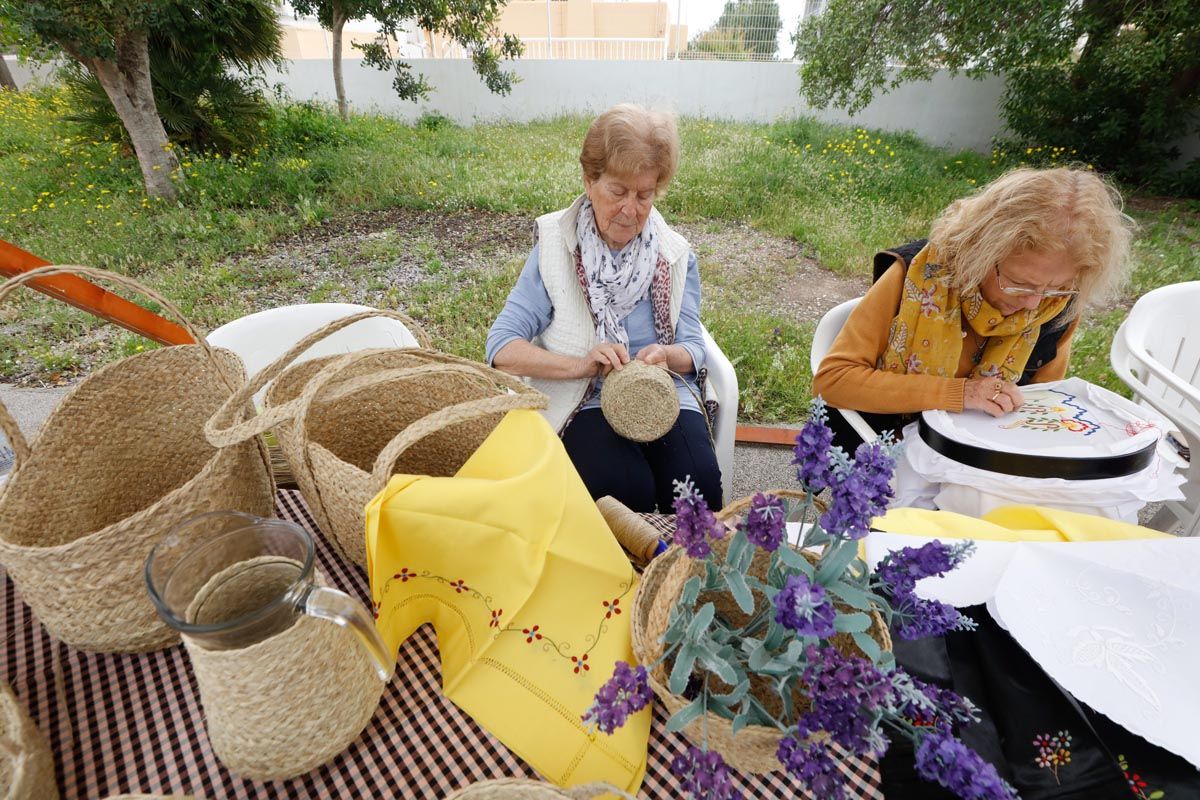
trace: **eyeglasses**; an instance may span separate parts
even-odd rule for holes
[[[1001,291],[1010,296],[1029,297],[1048,297],[1052,298],[1065,297],[1073,297],[1079,294],[1078,289],[1039,290],[1021,286],[1005,285],[998,263],[995,268],[997,283]]]

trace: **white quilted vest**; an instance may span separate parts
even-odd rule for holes
[[[587,354],[597,343],[594,324],[587,301],[576,274],[574,256],[577,245],[576,219],[586,195],[581,195],[569,208],[536,218],[536,233],[539,244],[539,271],[553,308],[551,323],[533,342],[551,352],[578,357]],[[657,209],[652,209],[647,224],[655,226],[659,235],[660,251],[670,264],[670,322],[673,330],[677,325],[683,296],[690,250],[686,240],[668,227]],[[561,432],[569,418],[583,401],[591,383],[591,379],[554,380],[529,378],[529,383],[549,398],[549,407],[541,412],[556,431]]]

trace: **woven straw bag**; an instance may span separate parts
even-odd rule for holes
[[[271,428],[318,525],[343,557],[365,567],[365,507],[395,472],[452,477],[509,410],[546,408],[546,398],[518,379],[484,365],[423,347],[371,349],[295,363],[295,359],[316,342],[359,320],[379,316],[397,319],[411,328],[423,344],[429,341],[423,330],[407,316],[393,311],[371,311],[344,317],[307,336],[262,372],[211,419],[205,430],[212,444],[225,447]],[[230,415],[269,382],[262,414],[246,423],[231,423]]]
[[[113,283],[151,298],[183,323],[199,344],[150,350],[99,369],[74,386],[48,418],[33,443],[28,445],[9,413],[0,404],[0,425],[16,452],[16,466],[0,492],[0,558],[26,601],[53,636],[79,649],[115,652],[151,651],[178,642],[178,635],[160,620],[143,588],[142,568],[149,551],[175,524],[191,516],[219,509],[240,510],[258,516],[271,516],[275,494],[265,448],[258,438],[225,448],[213,448],[203,436],[202,424],[244,381],[240,360],[229,351],[211,349],[170,302],[129,278],[101,270],[72,266],[53,266],[28,271],[0,285],[0,302],[27,280],[68,272]]]
[[[590,800],[608,795],[633,800],[637,800],[633,796],[606,783],[589,783],[567,789],[561,789],[551,784],[539,781],[523,779],[497,779],[472,784],[448,796],[445,800]]]
[[[58,797],[53,757],[37,726],[31,720],[8,684],[0,682],[0,800],[54,800]]]
[[[634,653],[640,664],[652,664],[663,652],[662,637],[666,630],[671,612],[688,578],[703,573],[703,562],[692,560],[677,546],[672,546],[667,552],[653,560],[644,572],[634,600],[631,624]],[[773,727],[750,725],[733,734],[732,720],[710,713],[686,725],[682,732],[694,744],[719,752],[730,766],[744,772],[763,774],[781,769],[776,753],[784,733]],[[690,704],[690,700],[671,693],[666,684],[671,663],[663,662],[650,671],[649,683],[671,715]],[[767,679],[756,685],[752,676],[751,692],[777,717],[782,705],[772,684]],[[752,498],[747,496],[718,511],[717,518],[732,528],[741,514],[748,509]],[[731,596],[723,593],[712,597],[718,614],[736,621],[742,613]],[[878,612],[872,612],[873,624],[870,633],[886,651],[893,646],[886,625]],[[861,653],[848,634],[836,634],[831,641],[843,652]],[[757,551],[750,572],[761,578],[765,576],[770,558]],[[809,699],[799,692],[792,696],[798,714],[809,707]],[[777,490],[769,493],[786,498],[803,499],[804,493],[791,490]],[[713,543],[713,550],[723,557],[729,541],[727,537]],[[811,562],[816,557],[805,553]]]

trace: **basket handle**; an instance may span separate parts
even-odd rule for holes
[[[421,440],[451,425],[498,413],[521,409],[538,410],[548,407],[548,399],[539,392],[526,388],[525,392],[501,395],[466,401],[440,409],[416,420],[401,431],[380,451],[373,465],[372,474],[376,493],[384,488],[400,457],[411,447]]]
[[[371,309],[334,320],[303,337],[280,357],[257,373],[249,382],[225,402],[205,424],[205,434],[211,445],[221,447],[236,444],[263,433],[276,425],[293,417],[299,404],[299,398],[265,411],[240,423],[236,421],[236,410],[246,405],[256,393],[277,377],[300,356],[314,345],[340,330],[362,320],[373,318],[388,318],[397,320],[409,328],[422,348],[430,348],[431,342],[424,328],[406,314],[394,310]]]
[[[54,275],[69,274],[106,281],[138,293],[159,304],[168,313],[181,323],[183,327],[203,349],[207,356],[218,365],[218,371],[229,381],[224,369],[215,358],[211,348],[197,330],[175,305],[157,292],[129,277],[105,270],[77,265],[50,265],[26,271],[10,278],[0,285],[0,304],[19,287],[33,280]],[[30,455],[30,446],[7,408],[0,402],[0,425],[14,452],[14,472]],[[237,388],[230,384],[231,393]]]

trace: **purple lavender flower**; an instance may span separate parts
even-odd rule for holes
[[[993,765],[983,759],[944,729],[935,729],[921,739],[916,751],[915,763],[917,774],[925,780],[938,783],[965,800],[1011,800],[1017,797],[1016,791],[1002,779]]]
[[[740,800],[742,794],[734,788],[728,766],[718,753],[691,746],[685,753],[677,756],[672,763],[672,771],[681,783],[680,789],[694,800]]]
[[[888,502],[893,495],[890,483],[894,467],[894,461],[889,443],[877,441],[860,445],[844,471],[835,475],[831,484],[831,504],[820,520],[820,524],[827,532],[853,539],[860,539],[868,533],[872,519],[886,511]]]
[[[912,592],[917,581],[925,578],[942,576],[957,566],[974,551],[974,541],[961,541],[949,546],[936,538],[918,548],[904,547],[887,554],[880,562],[876,570],[876,579],[896,597]]]
[[[902,669],[896,667],[891,674],[891,683],[896,693],[896,704],[892,710],[897,714],[917,724],[942,724],[949,722],[960,724],[969,724],[980,720],[978,708],[969,700],[948,689],[917,679]]]
[[[827,599],[824,587],[811,581],[803,574],[795,574],[787,577],[784,585],[774,598],[775,610],[775,621],[799,635],[826,638],[834,634],[835,608]]]
[[[648,672],[642,664],[634,668],[627,662],[617,661],[612,678],[602,686],[596,695],[593,703],[587,710],[582,718],[584,722],[597,727],[606,734],[610,734],[616,729],[624,725],[628,717],[646,707],[653,699],[653,693],[648,682]]]
[[[765,551],[774,552],[782,541],[786,526],[786,513],[784,502],[778,497],[756,493],[752,499],[750,508],[743,522],[739,523],[739,529],[745,532],[748,540]]]
[[[831,484],[832,470],[830,451],[833,435],[826,423],[827,417],[826,408],[822,399],[818,397],[812,401],[808,418],[796,440],[792,464],[797,466],[797,480],[815,494]]]
[[[953,606],[934,600],[921,598],[910,592],[894,599],[894,631],[901,639],[912,640],[929,637],[942,636],[953,630],[971,630],[976,627],[974,621],[964,616]]]
[[[843,796],[844,778],[838,769],[824,742],[807,743],[794,732],[781,740],[777,753],[777,758],[790,774],[799,779],[817,799],[840,800]]]
[[[896,694],[887,675],[865,659],[844,655],[831,646],[814,647],[805,650],[807,665],[802,676],[813,704],[811,709],[800,716],[797,727],[799,734],[807,736],[824,730],[837,743],[855,752],[881,754],[887,748],[887,742],[876,728],[875,721],[880,712],[896,706]]]
[[[726,528],[714,515],[690,479],[675,482],[676,498],[674,505],[676,513],[676,531],[674,537],[674,543],[682,547],[689,556],[694,559],[706,558],[711,552],[709,538],[724,538]]]

